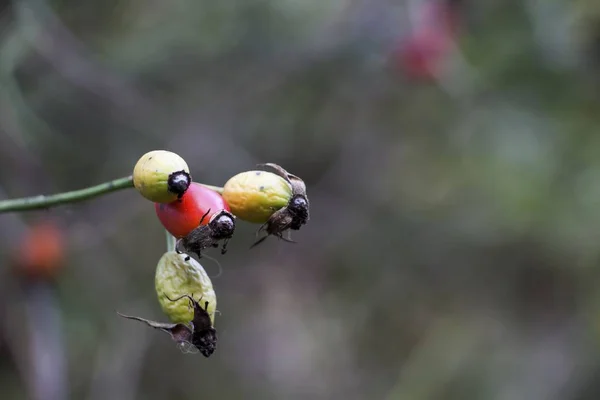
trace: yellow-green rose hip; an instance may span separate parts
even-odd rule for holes
[[[169,203],[181,198],[188,188],[191,182],[191,178],[188,166],[184,159],[175,153],[163,150],[154,150],[145,154],[139,159],[134,168],[133,175],[133,182],[135,187],[142,196],[151,201],[157,203]]]
[[[256,241],[251,247],[254,247],[261,243],[269,236],[275,236],[284,241],[293,242],[289,236],[289,230],[298,230],[309,221],[309,201],[306,192],[306,185],[302,179],[297,176],[290,173],[280,166],[273,163],[267,163],[265,164],[259,164],[259,167],[268,168],[272,169],[276,174],[284,179],[291,186],[291,196],[286,206],[274,212],[264,224],[260,227],[259,232],[263,231],[267,234]],[[284,238],[283,233],[288,231],[288,238]]]
[[[189,323],[194,317],[194,310],[190,305],[189,300],[182,296],[188,295],[203,306],[208,302],[206,310],[213,324],[216,307],[216,297],[211,280],[199,262],[183,253],[179,254],[175,251],[170,251],[163,254],[157,265],[155,277],[155,287],[158,299],[162,309],[173,323]]]
[[[282,177],[270,172],[264,171],[254,170],[240,173],[234,176],[227,181],[224,186],[222,196],[229,206],[233,214],[238,218],[245,221],[255,223],[265,223],[278,210],[287,206],[292,196],[292,186]]]

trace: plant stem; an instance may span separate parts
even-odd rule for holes
[[[170,252],[175,250],[176,245],[176,241],[175,237],[171,235],[168,231],[165,230],[166,237],[167,251]]]
[[[216,186],[200,183],[199,183],[200,185],[205,187],[216,192],[220,194],[222,194],[224,189],[223,187]]]
[[[133,179],[131,175],[94,186],[78,190],[50,195],[40,195],[31,197],[12,199],[0,201],[0,213],[24,211],[49,208],[54,206],[71,203],[79,202],[104,195],[116,191],[131,188],[133,187]],[[200,184],[218,193],[222,193],[223,188],[216,186]]]
[[[0,213],[15,211],[24,211],[47,208],[58,205],[83,201],[89,199],[120,190],[133,187],[133,181],[132,176],[128,176],[83,189],[46,196],[44,195],[0,201]]]

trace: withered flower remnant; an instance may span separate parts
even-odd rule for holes
[[[221,249],[221,254],[225,254],[227,250],[227,246],[228,242],[232,237],[235,231],[235,218],[228,210],[222,210],[212,215],[208,224],[204,225],[202,223],[211,210],[209,209],[202,218],[198,227],[193,230],[187,235],[177,241],[176,248],[178,252],[193,253],[202,258],[202,250],[211,247],[218,248],[220,241],[224,242]]]
[[[298,230],[309,221],[309,201],[306,192],[306,186],[303,180],[296,176],[288,172],[279,165],[270,163],[260,164],[259,167],[268,167],[272,169],[290,184],[292,191],[288,204],[284,207],[274,212],[264,225],[260,227],[258,233],[265,231],[266,235],[256,241],[251,247],[254,247],[261,243],[270,235],[272,235],[289,242],[293,242],[291,239],[283,237],[283,233],[290,230]]]
[[[187,298],[193,310],[193,319],[187,323],[163,323],[139,317],[126,315],[117,313],[122,317],[143,322],[153,328],[158,329],[170,335],[172,339],[180,346],[187,344],[193,345],[202,354],[206,357],[210,357],[215,351],[218,339],[216,330],[212,325],[210,316],[208,310],[209,301],[205,302],[204,308],[192,297],[188,295],[184,295],[181,297],[170,301],[175,302],[183,298]]]

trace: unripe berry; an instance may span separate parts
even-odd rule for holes
[[[139,159],[134,168],[133,175],[133,181],[135,188],[139,191],[142,196],[151,201],[158,203],[169,203],[174,201],[181,197],[187,190],[191,182],[191,177],[189,173],[189,169],[184,159],[175,153],[163,150],[155,150],[145,154]]]
[[[224,186],[222,196],[229,206],[232,213],[238,218],[245,221],[253,223],[265,223],[278,210],[287,206],[293,194],[291,185],[285,179],[278,175],[270,172],[254,170],[240,173],[234,176],[227,181]]]
[[[185,254],[179,254],[173,250],[163,254],[157,265],[155,279],[155,287],[159,302],[163,311],[173,323],[189,323],[194,317],[194,310],[187,299],[181,296],[188,295],[203,305],[208,301],[207,311],[213,324],[216,307],[216,297],[211,280],[199,262]]]

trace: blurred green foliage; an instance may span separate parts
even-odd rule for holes
[[[180,353],[165,336],[117,318],[115,310],[161,320],[153,284],[155,266],[163,251],[164,235],[150,204],[132,191],[116,193],[90,202],[23,214],[0,215],[0,394],[3,399],[29,399],[35,384],[27,357],[32,346],[25,318],[29,292],[11,272],[13,250],[27,225],[49,215],[60,221],[69,239],[69,262],[53,287],[62,313],[68,391],[73,399],[194,399],[491,399],[594,399],[599,395],[600,259],[600,15],[597,1],[461,1],[461,30],[436,79],[414,80],[404,74],[396,55],[416,24],[410,16],[419,1],[170,0],[0,1],[0,197],[8,198],[75,189],[129,174],[140,154],[162,147],[184,156],[196,181],[217,185],[259,162],[276,162],[306,181],[311,202],[311,222],[294,236],[296,246],[273,240],[249,252],[257,227],[240,223],[227,256],[214,255],[224,272],[213,280],[219,303],[219,347],[210,359]],[[208,258],[202,264],[214,277],[220,267]]]

